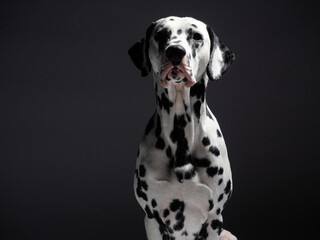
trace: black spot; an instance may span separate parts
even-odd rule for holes
[[[221,179],[219,179],[218,185],[221,185],[223,181],[222,177]]]
[[[174,117],[174,124],[173,129],[170,134],[170,137],[173,142],[176,143],[177,147],[175,154],[175,166],[178,167],[182,166],[188,163],[188,153],[187,155],[188,147],[188,142],[185,136],[185,134],[184,129],[187,123],[183,114],[178,116],[176,114]],[[181,177],[181,175],[178,176]]]
[[[170,21],[174,21],[174,19],[172,18],[169,19]]]
[[[145,190],[147,191],[148,189],[148,183],[147,185],[146,181],[142,180],[141,180],[140,184],[141,182],[141,187]]]
[[[219,207],[216,211],[216,213],[218,216],[221,212],[221,209]]]
[[[183,229],[184,225],[184,222],[185,218],[184,216],[180,219],[179,219],[173,227],[173,228],[175,231],[179,231]]]
[[[209,201],[209,211],[211,211],[213,209],[214,205],[213,201],[211,198]]]
[[[195,170],[193,167],[192,169],[186,172],[185,171],[184,178],[185,179],[190,179],[194,177],[195,175]]]
[[[183,231],[181,234],[181,236],[185,236],[183,235],[188,236],[188,232],[187,231]]]
[[[161,101],[164,109],[167,110],[168,115],[170,113],[170,109],[173,105],[173,104],[167,97],[163,92],[161,96]]]
[[[184,202],[177,199],[173,199],[171,203],[170,204],[170,210],[174,212],[178,210],[182,211],[183,213],[184,209]]]
[[[170,137],[173,142],[176,143],[181,136],[185,137],[184,128],[187,123],[185,120],[184,115],[180,115],[180,116],[175,115],[174,118],[174,127],[171,133],[170,132]]]
[[[169,209],[165,209],[163,213],[163,217],[166,218],[169,214],[170,213]]]
[[[208,223],[204,223],[202,226],[197,238],[195,239],[198,240],[206,240],[208,236],[208,233],[207,228],[209,224]]]
[[[154,209],[157,205],[157,203],[155,199],[152,199],[151,204]]]
[[[193,106],[195,114],[197,118],[200,118],[200,113],[201,103],[202,102],[198,101],[196,102],[195,102]]]
[[[187,32],[188,34],[187,40],[189,41],[192,37],[193,35],[193,29],[191,28],[189,28]]]
[[[222,175],[224,171],[225,170],[221,167],[219,170],[218,175]]]
[[[162,130],[161,125],[160,117],[161,116],[157,115],[157,123],[155,132],[155,136],[158,137],[160,136]]]
[[[141,177],[145,177],[146,171],[145,167],[143,167],[145,166],[141,164],[139,167],[139,176]]]
[[[136,191],[138,197],[144,199],[142,200],[148,201],[148,197],[147,197],[146,193],[145,193],[141,190],[142,189],[138,187],[137,186]]]
[[[220,131],[219,130],[218,128],[217,130],[217,135],[218,137],[222,137],[222,135]]]
[[[165,144],[164,140],[160,137],[158,137],[156,144],[156,148],[163,150],[165,148]]]
[[[218,197],[218,202],[220,202],[222,200],[224,195],[223,194],[219,194],[221,195]]]
[[[205,146],[211,145],[210,144],[210,139],[208,137],[204,137],[202,140],[202,144]]]
[[[224,190],[225,194],[229,194],[229,193],[231,190],[231,182],[229,179]]]
[[[156,102],[160,109],[162,110],[162,106],[163,108],[162,103],[162,102],[159,96],[156,96]],[[166,76],[166,78],[167,78],[167,77]]]
[[[218,173],[218,167],[211,167],[207,168],[206,173],[207,171],[208,176],[213,177]]]
[[[190,25],[196,28],[199,28],[194,24],[192,24]]]
[[[171,31],[165,28],[161,29],[160,31],[156,32],[154,38],[157,43],[158,41],[159,49],[162,51],[164,48],[167,42],[171,35]]]
[[[176,220],[178,220],[182,218],[183,217],[183,213],[181,211],[177,212],[177,213],[175,217]]]
[[[203,79],[201,79],[201,80],[192,86],[190,90],[190,96],[192,97],[196,96],[199,100],[200,98],[202,102],[204,102],[205,94],[205,84]]]
[[[211,226],[213,230],[218,230],[218,234],[220,235],[222,228],[222,222],[218,220],[214,220],[211,222]]]
[[[219,156],[220,154],[220,152],[218,148],[214,146],[210,146],[209,151],[216,156]]]
[[[154,116],[152,116],[150,120],[149,120],[145,130],[145,135],[148,135],[151,130],[154,126]]]
[[[182,32],[182,30],[180,29],[179,30],[178,28],[177,33],[179,36]]]
[[[177,39],[177,36],[174,36],[171,38],[172,40]]]
[[[148,205],[146,205],[145,210],[146,213],[148,218],[151,219],[154,217]]]
[[[209,167],[211,163],[210,160],[209,160],[205,158],[193,158],[192,160],[192,164],[196,166],[197,167]]]
[[[192,55],[194,59],[196,56],[196,48],[194,44],[192,44],[191,47],[192,51]]]
[[[172,158],[172,151],[170,146],[169,145],[166,151],[166,154],[168,158]]]
[[[166,220],[165,223],[168,227],[169,226],[171,222],[169,221],[171,220]]]
[[[176,176],[179,182],[181,182],[182,178],[183,180],[183,176],[182,172],[178,171],[174,172],[176,173]]]

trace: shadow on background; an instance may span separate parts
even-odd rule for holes
[[[145,125],[155,108],[151,77],[142,79],[127,55],[127,49],[141,37],[150,22],[169,15],[192,16],[211,25],[217,34],[236,54],[236,60],[221,81],[210,83],[208,90],[208,103],[219,121],[227,143],[234,177],[234,194],[224,213],[225,227],[242,239],[306,239],[308,235],[315,236],[319,204],[319,39],[319,2],[283,1],[186,1],[182,2],[146,1],[110,2],[105,1],[47,2],[28,3],[24,1],[0,2],[0,193],[0,203],[1,239],[146,239],[143,224],[143,212],[135,201],[132,187],[136,153]]]

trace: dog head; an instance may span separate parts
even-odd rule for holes
[[[146,32],[146,36],[135,44],[129,50],[129,54],[134,63],[141,72],[141,76],[146,76],[152,71],[159,80],[163,87],[167,87],[169,80],[174,84],[184,83],[187,88],[199,81],[205,73],[212,80],[219,79],[227,69],[236,56],[220,41],[211,28],[202,22],[190,17],[167,17],[159,20],[151,24]]]

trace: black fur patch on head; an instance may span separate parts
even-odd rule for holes
[[[187,32],[188,34],[187,40],[190,41],[192,39],[193,33],[193,29],[191,28],[189,28]]]
[[[156,32],[154,38],[156,42],[158,42],[160,52],[161,51],[163,51],[165,46],[170,38],[171,34],[171,31],[170,30],[166,28],[162,28],[162,29]]]
[[[196,56],[196,48],[194,43],[191,44],[192,53],[192,57],[195,58]]]

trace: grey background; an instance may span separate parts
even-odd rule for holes
[[[236,53],[236,60],[220,82],[210,82],[208,89],[208,102],[220,124],[227,143],[234,176],[234,193],[224,213],[225,227],[237,235],[240,240],[261,239],[298,239],[317,238],[317,224],[319,213],[319,116],[319,1],[201,1],[140,1],[41,1],[29,3],[25,1],[0,1],[0,239],[146,239],[143,224],[143,213],[134,198],[132,185],[137,148],[147,122],[155,108],[151,77],[142,79],[127,55],[128,48],[143,36],[145,30],[151,22],[169,15],[192,16],[210,24],[222,41]]]

